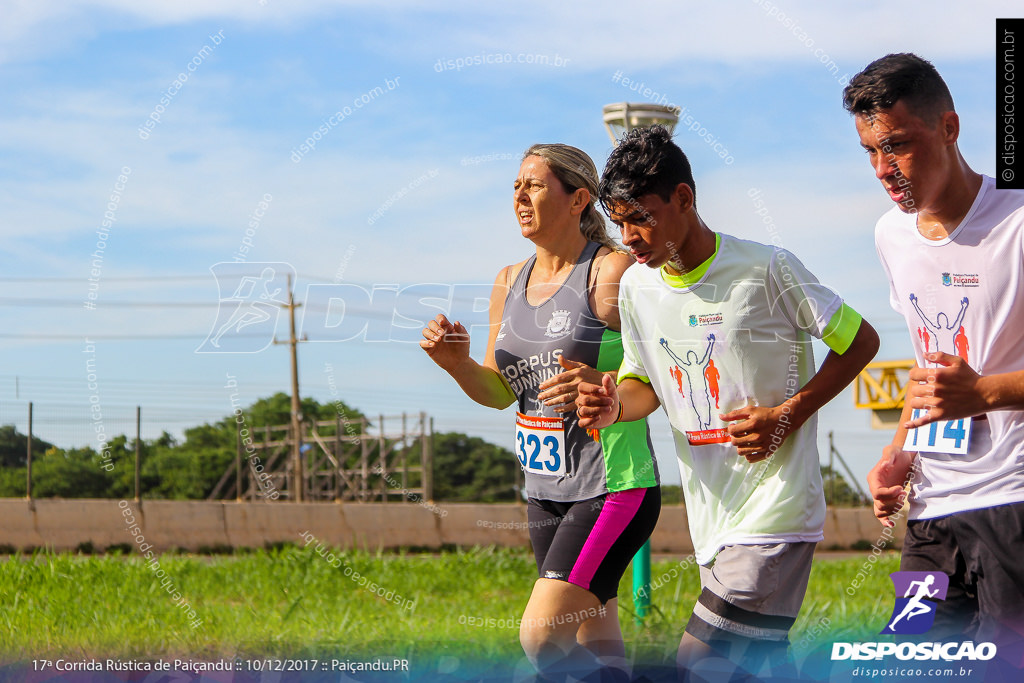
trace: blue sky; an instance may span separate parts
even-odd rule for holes
[[[612,146],[600,121],[603,104],[661,98],[681,107],[731,154],[729,165],[694,130],[675,131],[695,170],[700,213],[712,228],[759,241],[772,240],[748,194],[758,188],[782,242],[877,327],[884,339],[878,359],[909,358],[907,331],[887,305],[887,289],[873,249],[872,228],[890,202],[876,182],[841,103],[841,80],[888,51],[915,51],[934,62],[951,87],[962,121],[961,149],[975,169],[991,174],[994,167],[994,17],[1014,14],[1010,2],[933,2],[832,4],[804,2],[647,3],[569,2],[550,7],[453,2],[440,4],[257,0],[134,3],[127,0],[0,2],[0,203],[3,367],[0,371],[0,421],[24,423],[24,401],[35,401],[42,437],[61,442],[89,442],[88,405],[95,392],[114,426],[141,404],[149,437],[230,413],[229,394],[238,390],[245,402],[290,387],[287,349],[274,345],[256,353],[195,353],[218,319],[218,285],[210,266],[233,258],[250,228],[248,262],[257,275],[263,262],[288,264],[297,275],[296,299],[306,301],[309,285],[398,286],[430,284],[463,297],[484,290],[500,267],[530,254],[511,212],[511,187],[522,151],[534,142],[565,142],[585,149],[601,168]],[[299,361],[302,392],[326,402],[337,396],[369,414],[427,411],[440,431],[466,431],[499,443],[511,442],[512,416],[477,407],[413,344],[415,319],[389,341],[330,339],[328,311],[311,305]],[[849,390],[821,413],[820,442],[834,429],[838,447],[862,477],[890,436],[870,430],[868,414],[854,410]],[[90,271],[111,194],[118,194],[97,277]],[[666,422],[654,426],[661,455],[671,456]],[[88,391],[85,361],[93,352],[98,391]],[[315,147],[297,158],[294,152],[323,126]],[[265,334],[288,335],[284,315]],[[95,310],[85,310],[92,276]],[[374,315],[390,316],[392,309],[380,302]],[[225,389],[228,373],[238,389]]]

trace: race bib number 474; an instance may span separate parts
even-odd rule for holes
[[[526,471],[534,474],[550,476],[564,476],[566,472],[565,457],[565,445],[563,419],[559,417],[529,416],[516,412],[516,436],[515,451],[520,462]]]

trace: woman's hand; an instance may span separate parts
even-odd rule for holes
[[[559,363],[565,371],[556,375],[541,383],[538,387],[541,391],[537,398],[547,406],[555,406],[554,411],[559,414],[575,412],[577,408],[575,402],[579,394],[579,385],[584,382],[596,385],[601,385],[603,373],[581,362],[569,360],[560,355]]]
[[[436,318],[428,323],[422,333],[424,338],[419,344],[433,361],[451,374],[459,364],[469,359],[470,343],[468,330],[458,321],[453,324],[442,314],[438,314]]]

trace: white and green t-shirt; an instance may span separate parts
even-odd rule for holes
[[[619,303],[622,325],[624,355],[618,382],[630,377],[650,382],[670,420],[679,460],[689,525],[698,563],[709,564],[724,545],[822,540],[825,508],[816,442],[816,417],[812,417],[787,438],[769,460],[750,464],[732,446],[719,415],[748,405],[781,406],[816,372],[809,336],[820,338],[839,353],[846,352],[862,320],[835,292],[824,286],[787,250],[718,234],[715,254],[696,270],[679,278],[635,263],[621,278]]]

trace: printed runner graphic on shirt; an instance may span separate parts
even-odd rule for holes
[[[951,323],[949,314],[945,312],[937,312],[934,322],[921,308],[916,294],[910,293],[909,298],[924,327],[917,327],[918,337],[924,347],[925,352],[937,351],[960,356],[967,364],[970,345],[963,322],[969,305],[969,300],[966,296],[961,299],[961,307],[955,319]],[[966,454],[969,447],[972,421],[969,417],[963,419],[934,422],[927,426],[910,430],[905,440],[907,447],[919,452],[959,454]],[[912,414],[914,419],[927,412],[916,408]]]
[[[719,380],[722,376],[714,363],[714,359],[709,359],[707,367],[704,372],[704,376],[711,396],[715,402],[715,408],[719,410],[719,399],[720,395]]]
[[[690,445],[701,445],[717,443],[728,443],[730,439],[725,429],[711,429],[712,410],[711,403],[713,399],[717,409],[719,400],[719,387],[720,373],[714,365],[711,355],[715,342],[715,334],[708,334],[708,346],[701,359],[694,350],[687,350],[685,360],[674,353],[664,338],[660,338],[660,343],[675,364],[669,371],[681,395],[689,398],[689,402],[697,418],[699,426],[698,430],[685,432]]]
[[[921,308],[918,297],[912,292],[909,296],[912,305],[925,326],[917,328],[918,338],[922,342],[925,352],[937,351],[960,356],[967,363],[969,346],[968,337],[962,324],[969,304],[968,296],[961,299],[961,308],[954,321],[950,323],[948,314],[944,312],[938,312],[933,322]]]

